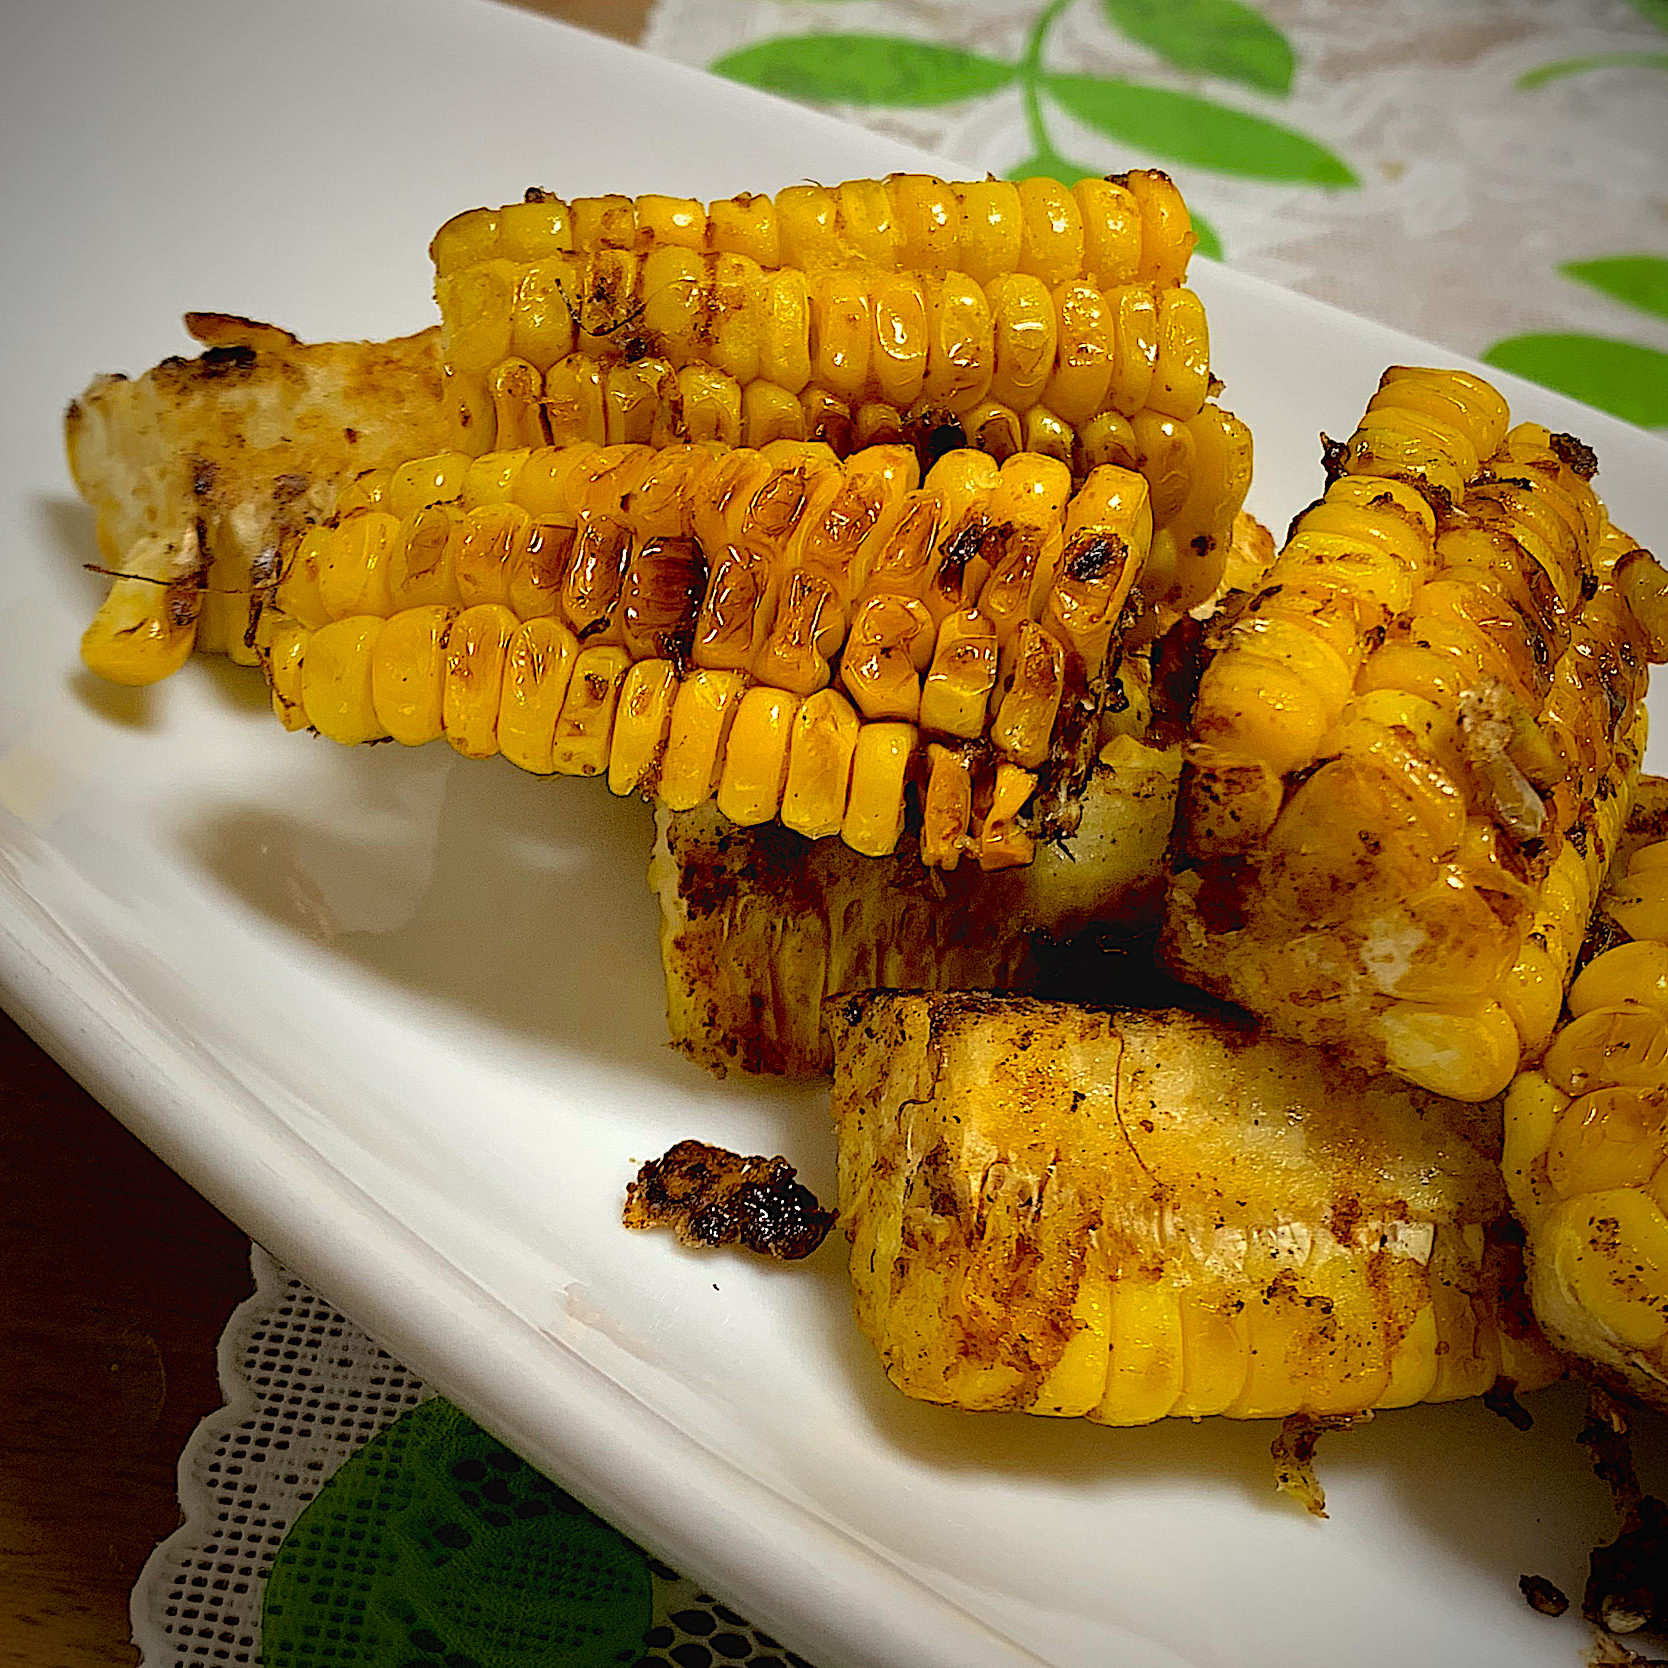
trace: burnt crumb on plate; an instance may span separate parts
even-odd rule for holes
[[[1576,1439],[1590,1450],[1595,1474],[1608,1485],[1623,1521],[1613,1542],[1593,1548],[1582,1606],[1584,1617],[1613,1636],[1668,1630],[1668,1503],[1641,1490],[1632,1455],[1629,1415],[1626,1406],[1595,1385],[1590,1389],[1587,1418]]]
[[[1348,1430],[1372,1421],[1373,1413],[1369,1411],[1338,1415],[1292,1414],[1285,1419],[1271,1446],[1278,1492],[1294,1497],[1313,1517],[1326,1519],[1325,1494],[1314,1468],[1314,1457],[1321,1438],[1331,1432]]]
[[[836,1219],[834,1213],[821,1207],[813,1193],[797,1181],[795,1168],[782,1157],[744,1156],[699,1141],[685,1140],[642,1166],[635,1180],[627,1186],[623,1220],[629,1229],[669,1225],[683,1244],[701,1248],[734,1245],[785,1261],[808,1257],[821,1243]]]
[[[1558,1587],[1545,1577],[1534,1575],[1523,1575],[1519,1581],[1519,1586],[1528,1605],[1541,1614],[1554,1617],[1563,1615],[1568,1609],[1570,1600]]]

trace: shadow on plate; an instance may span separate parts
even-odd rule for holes
[[[601,781],[532,778],[501,761],[463,762],[439,744],[411,751],[391,746],[346,749],[300,735],[294,745],[315,750],[281,795],[226,804],[181,830],[183,842],[214,880],[247,908],[397,987],[525,1040],[587,1053],[688,1088],[711,1081],[667,1047],[655,908],[645,879],[653,825],[646,805],[614,798]],[[227,684],[241,669],[226,667]]]

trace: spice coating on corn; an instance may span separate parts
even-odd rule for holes
[[[300,539],[277,584],[271,622],[286,622],[280,715],[294,720],[293,683],[306,721],[332,739],[426,741],[437,731],[469,758],[501,752],[526,769],[607,776],[616,793],[642,792],[679,811],[718,800],[742,824],[776,821],[813,839],[838,834],[865,855],[889,854],[904,835],[906,799],[933,744],[965,743],[969,790],[957,816],[938,815],[926,860],[945,869],[968,857],[986,869],[1029,862],[1037,828],[1072,821],[1115,693],[1121,620],[1152,543],[1150,492],[1142,475],[1102,465],[1073,493],[1070,472],[1055,459],[948,452],[921,483],[913,449],[870,447],[842,461],[823,445],[781,440],[764,449],[587,445],[429,458],[361,483],[357,508]]]
[[[1165,585],[1153,573],[1142,595],[1160,625],[1202,602],[1214,588],[1249,477],[1249,432],[1213,404],[1205,309],[1183,284],[1193,236],[1185,205],[1167,177],[1150,171],[1065,188],[1051,179],[954,185],[922,175],[797,188],[708,206],[656,197],[562,202],[543,193],[500,210],[472,210],[442,227],[432,245],[457,443],[471,453],[541,444],[717,442],[756,449],[776,439],[825,440],[841,453],[902,439],[929,457],[958,441],[1003,459],[1022,449],[1055,455],[1081,477],[1102,462],[1153,473],[1159,523],[1174,521]],[[1159,503],[1156,476],[1163,471],[1170,487]]]
[[[1130,1425],[1172,1416],[1274,1417],[1339,1414],[1482,1394],[1504,1378],[1523,1390],[1554,1380],[1562,1368],[1510,1300],[1519,1279],[1494,1137],[1472,1109],[1390,1079],[1341,1070],[1322,1053],[1177,1011],[1106,1013],[1012,997],[875,993],[831,1001],[842,1222],[849,1231],[858,1320],[896,1385],[914,1397],[973,1410],[1013,1410]]]
[[[1603,508],[1589,482],[1593,458],[1578,442],[1526,424],[1513,428],[1498,392],[1468,373],[1398,368],[1387,373],[1354,437],[1333,451],[1327,494],[1297,518],[1261,589],[1235,621],[1199,681],[1182,818],[1186,844],[1167,907],[1166,956],[1181,975],[1247,1007],[1283,1034],[1341,1049],[1358,1066],[1391,1071],[1458,1099],[1487,1100],[1544,1043],[1627,811],[1642,749],[1650,639],[1609,572]]]
[[[1668,1410],[1668,842],[1643,845],[1601,898],[1600,913],[1614,942],[1587,962],[1569,990],[1566,1018],[1535,1067],[1518,1075],[1506,1097],[1505,1177],[1526,1235],[1531,1301],[1547,1335],[1608,1386]]]

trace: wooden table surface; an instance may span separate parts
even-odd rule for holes
[[[119,1668],[139,1660],[130,1635],[128,1595],[148,1554],[179,1523],[175,1468],[180,1451],[198,1421],[221,1405],[214,1352],[230,1311],[251,1289],[248,1239],[145,1149],[7,1019],[0,1014],[0,1408],[0,1668]],[[640,33],[649,0],[523,0],[531,8],[630,41]]]

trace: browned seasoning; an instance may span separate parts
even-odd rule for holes
[[[1547,1578],[1536,1575],[1520,1576],[1519,1585],[1527,1604],[1541,1614],[1554,1617],[1563,1615],[1568,1610],[1569,1598]]]
[[[692,1139],[678,1143],[660,1158],[644,1164],[627,1188],[623,1219],[627,1228],[671,1227],[683,1244],[703,1248],[733,1245],[782,1260],[798,1260],[816,1250],[836,1220],[833,1212],[823,1209],[812,1192],[797,1181],[795,1168],[782,1157],[744,1156]]]

